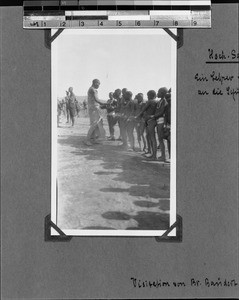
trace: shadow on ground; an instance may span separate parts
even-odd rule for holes
[[[115,230],[115,228],[103,226],[87,226],[89,227],[84,227],[81,229],[96,230]]]
[[[127,193],[132,196],[146,199],[132,202],[136,206],[145,208],[145,211],[138,211],[136,215],[131,215],[121,212],[108,211],[102,214],[105,219],[120,220],[126,220],[133,219],[138,222],[138,228],[126,228],[129,229],[167,229],[169,225],[169,217],[168,213],[169,209],[170,187],[169,185],[170,179],[170,169],[168,165],[157,162],[153,163],[148,162],[141,154],[124,151],[119,149],[119,143],[105,141],[103,145],[96,145],[88,147],[83,142],[86,136],[72,136],[64,138],[58,137],[58,143],[62,145],[67,145],[75,148],[70,152],[77,156],[83,156],[88,160],[98,160],[97,164],[105,170],[94,172],[95,175],[100,176],[113,175],[111,180],[118,182],[124,182],[131,186],[128,188],[120,188],[112,186],[102,187],[99,191],[106,193]],[[148,208],[157,208],[165,213],[147,211]],[[98,227],[87,227],[85,229],[104,229]],[[153,203],[154,199],[159,201]],[[105,229],[113,229],[106,227]]]
[[[169,228],[169,215],[156,212],[141,211],[137,212],[137,215],[130,215],[125,213],[114,211],[109,211],[101,215],[106,219],[115,220],[123,220],[121,221],[133,219],[137,221],[138,226],[136,227],[129,227],[125,229],[129,230],[165,230]]]
[[[134,201],[134,204],[140,207],[150,208],[153,207],[157,207],[161,210],[165,211],[169,211],[170,207],[170,203],[168,199],[162,200],[164,199],[162,199],[157,202],[157,203],[149,201]]]

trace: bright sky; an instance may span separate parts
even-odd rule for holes
[[[99,98],[107,101],[109,92],[126,87],[135,94],[143,91],[145,100],[148,89],[152,89],[157,90],[161,87],[165,86],[169,88],[172,86],[172,73],[171,66],[176,64],[176,54],[172,55],[172,49],[176,53],[176,42],[165,32],[161,29],[149,30],[140,30],[134,29],[121,31],[117,29],[115,31],[109,30],[90,30],[66,29],[53,43],[52,51],[53,69],[53,73],[56,91],[57,97],[63,97],[68,87],[72,86],[76,95],[81,96],[85,96],[94,78],[98,78],[101,83],[99,90]]]

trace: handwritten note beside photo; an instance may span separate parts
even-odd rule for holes
[[[210,65],[211,67],[209,70],[203,73],[196,73],[194,77],[195,81],[199,83],[198,86],[197,94],[203,97],[207,96],[211,96],[227,98],[233,99],[235,102],[238,98],[239,92],[239,76],[238,72],[239,60],[239,52],[233,48],[230,52],[226,52],[222,50],[218,51],[214,49],[208,49],[206,64]],[[224,64],[223,71],[220,70],[220,66]],[[225,65],[229,65],[228,70],[226,70]]]

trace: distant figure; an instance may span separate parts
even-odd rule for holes
[[[88,115],[87,114],[87,105],[86,98],[83,102],[83,104],[84,116]]]
[[[66,123],[69,123],[70,116],[69,105],[69,93],[70,92],[66,91],[65,101],[66,115],[67,119]]]
[[[66,103],[64,97],[61,102],[62,107],[62,111],[65,118],[66,116]]]
[[[89,88],[88,93],[88,111],[90,119],[90,126],[89,131],[88,131],[86,140],[84,143],[88,146],[99,143],[96,140],[98,137],[105,138],[105,131],[103,127],[103,120],[100,114],[99,105],[105,106],[105,103],[101,102],[98,97],[98,89],[100,85],[100,81],[98,79],[94,79],[92,82],[92,86]],[[101,136],[96,136],[99,134]]]
[[[80,105],[77,99],[75,101],[76,115],[79,119],[80,108]]]
[[[74,126],[75,120],[75,104],[76,98],[73,92],[73,88],[71,86],[68,90],[68,106],[70,118],[72,127]]]
[[[57,101],[57,127],[59,127],[60,119],[60,117],[62,109],[62,104],[60,100],[58,98]]]

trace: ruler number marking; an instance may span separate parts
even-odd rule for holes
[[[65,21],[61,21],[63,22],[60,22],[60,27],[65,27],[66,26],[66,22]]]
[[[176,14],[175,16],[168,15],[168,18],[160,18],[165,15],[160,13],[152,14],[149,19],[145,18],[144,17],[142,21],[139,15],[136,19],[127,19],[120,20],[121,13],[116,11],[115,15],[119,16],[119,20],[115,19],[110,20],[105,17],[99,19],[95,14],[91,19],[90,17],[84,18],[84,14],[80,18],[69,17],[68,13],[66,21],[62,14],[54,14],[51,18],[48,18],[49,13],[42,12],[42,15],[36,14],[37,18],[34,18],[34,14],[29,16],[24,14],[24,28],[29,28],[34,27],[39,29],[44,27],[53,28],[62,27],[66,28],[71,27],[116,27],[166,27],[171,26],[178,27],[182,26],[191,28],[196,27],[200,27],[200,24],[204,24],[203,19],[205,14],[208,15],[210,11],[206,10],[202,12],[196,13],[192,15],[193,12],[191,10],[191,18],[183,18],[175,19],[177,18]],[[67,0],[60,0],[59,2],[62,7],[69,4]],[[204,27],[209,27],[210,20],[208,19],[206,23]],[[58,17],[55,20],[54,18],[55,15]],[[83,7],[80,8],[83,10]]]
[[[34,22],[30,23],[30,26],[34,26],[39,27],[39,22]]]

